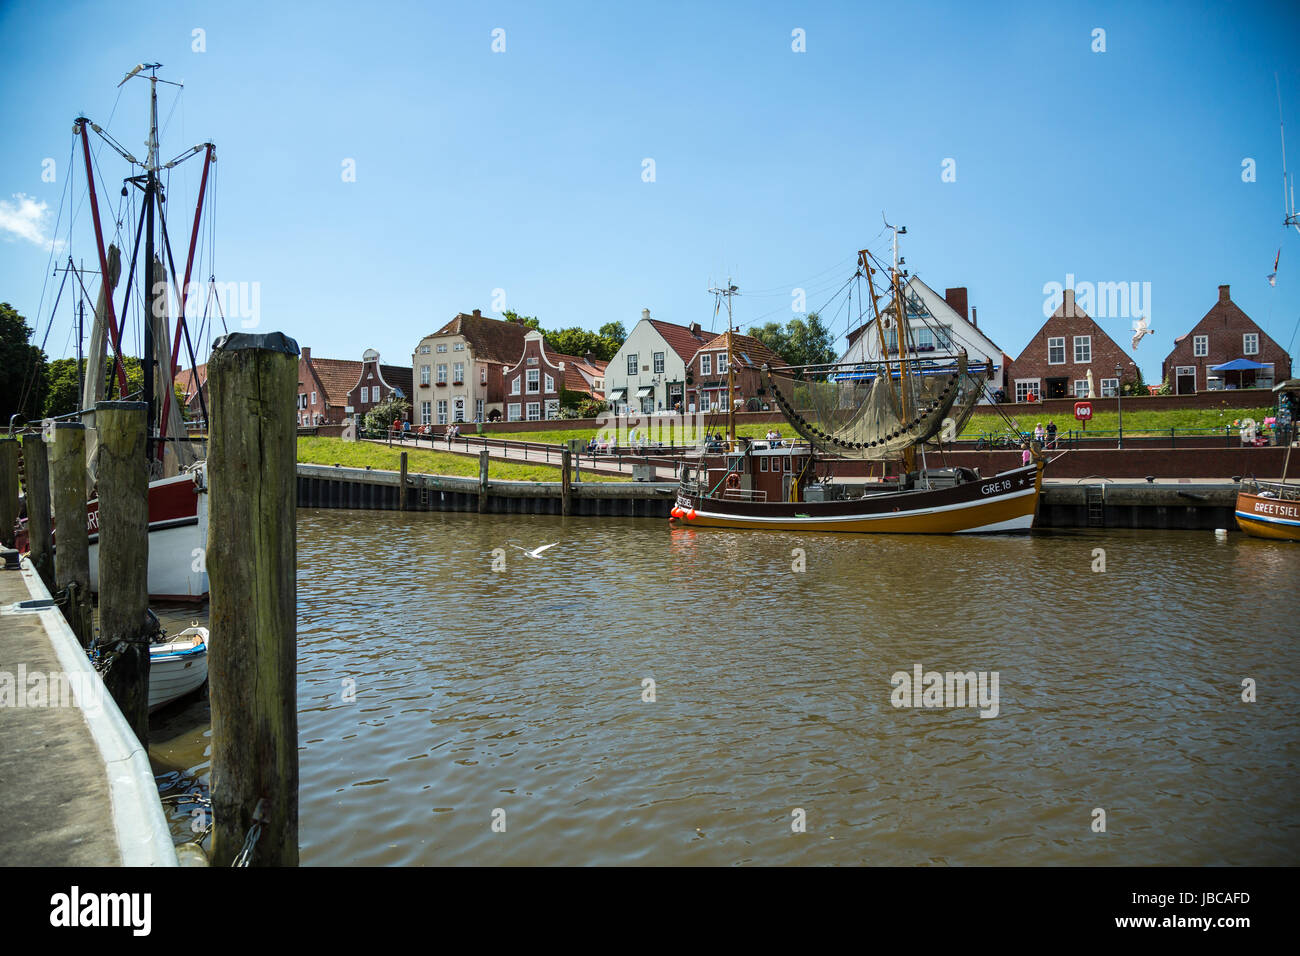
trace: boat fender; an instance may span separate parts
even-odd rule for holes
[[[688,520],[694,520],[696,517],[696,512],[694,508],[692,508],[686,512],[686,516]]]

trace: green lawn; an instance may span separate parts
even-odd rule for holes
[[[396,471],[400,470],[400,449],[368,442],[345,442],[341,439],[303,436],[297,439],[297,462]],[[407,449],[409,472],[451,476],[474,477],[478,476],[478,460],[474,457],[433,451]],[[489,478],[512,481],[560,481],[560,467],[539,464],[490,461]],[[592,475],[583,472],[582,481],[616,481],[625,479]]]
[[[589,440],[597,434],[595,429],[580,429],[501,433],[485,433],[484,437],[488,439],[526,441],[539,443],[562,444],[571,439]],[[737,435],[760,438],[764,436],[769,429],[774,428],[789,438],[795,434],[786,422],[778,422],[773,424],[746,424],[737,426]],[[675,445],[692,444],[697,440],[693,429],[687,428],[685,436],[676,431],[671,431],[665,426],[663,433],[663,440],[666,445],[671,440]],[[726,425],[724,420],[708,426],[703,430],[721,434],[726,432]],[[644,426],[638,426],[639,432],[645,432]]]

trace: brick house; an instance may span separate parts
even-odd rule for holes
[[[728,388],[728,334],[724,332],[712,338],[697,350],[686,367],[686,409],[693,405],[702,412],[726,411]],[[732,333],[731,352],[734,362],[734,397],[741,409],[752,399],[769,404],[759,371],[764,364],[783,367],[787,361],[753,336]]]
[[[1088,371],[1093,373],[1095,397],[1108,397],[1116,394],[1121,384],[1135,382],[1139,373],[1137,365],[1113,339],[1088,315],[1076,306],[1074,289],[1063,291],[1062,303],[1013,362],[1008,373],[1008,400],[1024,403],[1032,394],[1038,400],[1049,398],[1088,397]],[[1118,365],[1121,370],[1118,378],[1115,370]]]
[[[476,308],[471,314],[461,313],[435,332],[422,338],[413,353],[413,416],[415,425],[444,425],[459,421],[496,421],[504,415],[504,370],[516,366],[523,351],[528,328],[522,324],[483,316]]]
[[[204,416],[203,408],[205,403],[210,402],[210,397],[207,379],[207,368],[205,362],[194,369],[182,369],[177,372],[173,381],[184,390],[183,414],[186,419],[192,421],[201,421]]]
[[[1172,350],[1162,363],[1162,380],[1169,381],[1175,394],[1191,394],[1201,390],[1213,390],[1228,387],[1273,387],[1274,382],[1287,380],[1291,374],[1291,359],[1288,353],[1272,339],[1231,300],[1229,285],[1219,285],[1218,301],[1189,332],[1176,339]],[[1265,365],[1264,369],[1239,372],[1214,372],[1211,367],[1242,358]]]
[[[362,362],[314,358],[309,347],[302,347],[299,362],[297,408],[299,426],[322,424],[341,424],[347,416],[348,392],[359,379],[362,368]]]
[[[372,409],[395,394],[409,402],[412,396],[412,368],[380,364],[378,351],[368,348],[363,354],[359,378],[346,395],[346,405],[351,408],[353,417],[361,419]],[[411,420],[411,411],[403,419]]]
[[[579,392],[594,398],[603,397],[605,364],[589,356],[581,358],[556,352],[546,347],[542,333],[528,329],[522,353],[517,362],[503,372],[503,387],[505,394],[505,421],[531,421],[556,419],[560,417],[561,390]]]

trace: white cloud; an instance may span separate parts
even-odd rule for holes
[[[62,247],[64,242],[54,240],[46,234],[50,216],[48,204],[20,192],[13,195],[13,201],[0,199],[0,234],[11,241],[16,237],[33,243],[47,250]]]

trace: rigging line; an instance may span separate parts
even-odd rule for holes
[[[64,189],[61,193],[55,224],[51,234],[49,253],[36,314],[36,322],[39,327],[40,317],[44,313],[43,304],[47,292],[49,279],[53,273],[51,269],[57,243],[57,238],[62,218],[65,201],[70,194],[75,156],[75,134],[74,134],[68,164],[69,175],[65,178]],[[71,218],[70,216],[68,246],[71,247]],[[50,317],[53,324],[53,310]]]
[[[24,379],[24,386],[20,394],[19,409],[25,408],[43,364],[43,360],[33,355],[30,369]],[[39,351],[43,357],[54,323],[54,317],[66,283],[68,274],[65,270],[51,313],[51,317],[41,344]]]
[[[770,289],[746,290],[745,295],[750,296],[756,296],[765,297],[769,295],[784,294],[789,294],[791,288],[806,285],[828,274],[839,270],[854,261],[856,257],[849,257],[828,268],[797,282],[781,286],[775,286]]]

